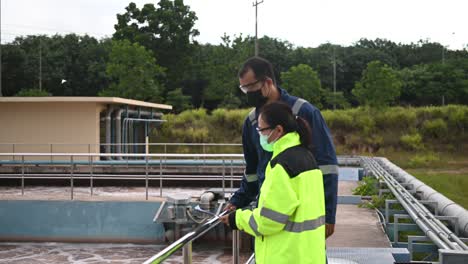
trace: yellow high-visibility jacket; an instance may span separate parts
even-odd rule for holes
[[[299,135],[294,131],[283,136],[274,144],[272,157],[266,169],[265,180],[261,188],[258,207],[252,210],[239,209],[230,216],[229,220],[231,228],[243,230],[255,237],[255,255],[256,263],[307,263],[326,264],[325,241],[325,206],[322,174],[311,152],[300,145]]]

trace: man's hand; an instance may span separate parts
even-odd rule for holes
[[[234,211],[238,208],[236,206],[228,202],[226,205],[227,206],[223,209],[226,211]]]
[[[229,226],[229,214],[222,216],[219,218],[221,222],[228,226]]]
[[[330,224],[326,223],[325,226],[326,224],[326,239],[331,236],[334,232],[335,224]]]

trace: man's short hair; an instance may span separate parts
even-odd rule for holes
[[[250,70],[252,70],[257,80],[268,78],[272,79],[274,85],[275,84],[276,86],[276,82],[273,67],[271,63],[267,60],[263,58],[257,56],[249,58],[247,61],[245,61],[240,70],[238,74],[239,78],[243,78],[246,73]]]

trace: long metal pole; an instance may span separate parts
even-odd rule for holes
[[[192,242],[188,242],[183,248],[183,263],[186,264],[192,264]]]
[[[39,46],[39,90],[42,91],[42,40],[40,36],[39,43],[40,41]]]
[[[0,1],[0,97],[3,96],[2,91],[2,42],[1,35],[2,31],[1,24],[1,10],[2,12],[1,4],[1,0]]]
[[[335,46],[333,49],[333,89],[334,93],[333,94],[334,98],[333,103],[333,109],[336,110],[336,59]]]
[[[239,264],[239,258],[240,252],[239,247],[240,235],[240,231],[238,230],[233,230],[232,232],[232,236],[233,260],[232,264]]]
[[[255,56],[258,56],[258,24],[257,20],[258,14],[258,5],[264,2],[263,1],[259,2],[256,0],[256,2],[252,4],[255,8]]]

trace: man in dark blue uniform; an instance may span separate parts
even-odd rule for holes
[[[314,155],[322,172],[325,192],[326,214],[326,237],[332,235],[334,231],[337,199],[338,169],[335,149],[330,132],[319,110],[314,106],[303,99],[290,95],[276,84],[272,64],[266,60],[259,57],[254,57],[247,60],[242,67],[239,72],[240,89],[246,94],[249,105],[255,107],[246,119],[243,126],[242,137],[243,148],[246,165],[245,174],[242,180],[240,187],[231,198],[226,208],[232,210],[249,205],[252,201],[256,201],[265,176],[265,169],[273,153],[262,150],[264,149],[260,146],[258,132],[256,132],[259,109],[265,104],[276,101],[281,101],[287,103],[292,109],[294,114],[306,119],[312,129],[312,140],[314,148]]]

